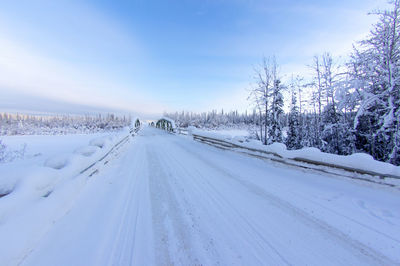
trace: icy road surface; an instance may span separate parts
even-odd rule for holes
[[[325,176],[285,167],[205,145],[185,137],[172,135],[153,128],[144,128],[117,160],[112,161],[86,184],[66,214],[57,220],[53,224],[27,254],[21,254],[22,265],[229,265],[392,265],[400,263],[400,195],[397,190],[332,176]]]

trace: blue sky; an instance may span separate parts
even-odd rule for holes
[[[177,110],[204,111],[212,109],[245,110],[250,104],[246,99],[255,67],[261,60],[262,56],[276,55],[283,78],[293,74],[308,75],[307,64],[311,64],[313,55],[327,51],[344,58],[348,55],[354,42],[366,36],[376,17],[366,15],[371,10],[384,7],[386,0],[346,0],[326,1],[308,0],[292,1],[198,0],[173,1],[117,0],[112,1],[76,0],[3,0],[0,14],[0,109],[28,111],[87,111],[120,109],[148,115]]]

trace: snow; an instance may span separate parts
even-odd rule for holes
[[[3,240],[0,245],[0,261],[5,265],[157,265],[163,264],[198,265],[220,264],[225,265],[258,265],[262,264],[279,265],[291,264],[308,265],[392,265],[400,263],[399,245],[400,241],[400,190],[350,179],[338,178],[290,168],[195,142],[190,137],[173,135],[151,127],[145,127],[132,140],[115,153],[114,159],[99,169],[98,174],[91,177],[80,175],[57,184],[53,192],[45,197],[33,197],[21,206],[13,193],[0,199],[0,234]],[[61,171],[46,167],[40,167],[46,173],[30,184],[25,183],[25,187],[49,185],[48,176]],[[272,145],[276,151],[282,150],[282,145]],[[69,163],[62,170],[69,168]]]
[[[49,167],[55,169],[61,169],[65,167],[69,162],[69,160],[68,155],[64,155],[58,155],[54,157],[50,158],[45,161],[44,166]]]
[[[80,147],[75,150],[74,153],[89,157],[90,156],[95,153],[99,150],[99,147],[95,146],[82,146],[84,147]]]
[[[288,158],[294,158],[298,157],[311,159],[317,161],[354,168],[377,172],[386,175],[395,175],[400,177],[400,167],[387,163],[375,160],[370,155],[363,153],[356,153],[351,155],[345,156],[336,155],[334,154],[324,153],[315,148],[305,148],[295,151],[289,151],[288,154],[289,154]]]
[[[244,129],[222,129],[220,130],[206,130],[209,132],[218,134],[233,137],[231,138],[238,137],[248,137],[249,135],[249,131]]]
[[[193,133],[194,131],[195,133],[196,128],[194,126],[190,126],[187,128],[188,134],[190,137]]]
[[[0,164],[0,195],[13,194],[12,197],[17,199],[22,204],[32,198],[39,197],[52,192],[57,184],[68,178],[76,176],[83,170],[107,153],[117,141],[128,134],[127,129],[117,133],[78,135],[52,136],[12,136],[4,138],[6,144],[12,147],[18,146],[21,143],[27,143],[27,153],[26,157],[13,162]],[[9,206],[0,202],[0,210],[9,208]],[[82,146],[85,144],[90,146]]]
[[[356,153],[351,155],[345,156],[321,152],[319,149],[311,147],[303,148],[299,150],[287,150],[286,145],[281,143],[274,143],[270,145],[263,145],[258,141],[253,141],[242,138],[233,137],[230,135],[224,135],[223,132],[211,132],[199,130],[196,130],[192,133],[197,135],[221,140],[230,142],[245,148],[251,148],[272,153],[287,159],[306,159],[317,162],[320,162],[333,165],[346,167],[368,171],[390,176],[397,176],[400,180],[400,166],[396,166],[391,164],[375,160],[370,155],[362,153]]]
[[[13,150],[18,150],[26,143],[26,152],[24,161],[29,161],[29,164],[31,164],[30,160],[33,160],[35,164],[42,164],[48,158],[63,153],[72,153],[77,148],[81,146],[86,146],[93,139],[105,136],[117,134],[118,133],[97,133],[93,134],[82,134],[60,135],[40,135],[6,136],[1,136],[0,138],[6,145],[8,147]]]
[[[189,126],[188,129],[189,135],[191,135],[194,133],[200,135],[207,136],[219,139],[229,140],[233,140],[237,142],[246,142],[250,134],[248,130],[246,129],[207,129],[209,130],[202,129],[198,129],[192,126]]]
[[[100,137],[102,138],[97,138],[90,141],[90,145],[100,147],[98,148],[103,148],[107,143],[107,137]]]
[[[22,146],[26,145],[26,151],[23,157],[16,158],[12,162],[0,163],[0,195],[7,194],[12,191],[18,182],[23,178],[40,169],[52,158],[58,157],[62,154],[67,154],[71,153],[80,146],[87,145],[91,139],[105,135],[104,133],[102,134],[87,134],[65,135],[53,135],[49,136],[39,135],[9,136],[5,136],[1,137],[2,141],[6,144],[7,148],[11,150],[19,150]]]
[[[219,139],[224,140],[232,140],[233,135],[227,134],[226,135],[226,131],[217,131],[219,130],[211,131],[207,131],[199,129],[192,129],[192,134],[194,134],[211,138]]]

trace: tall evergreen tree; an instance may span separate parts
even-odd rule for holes
[[[281,116],[283,113],[283,107],[284,103],[283,99],[282,90],[283,87],[280,80],[279,79],[275,79],[271,97],[272,97],[271,108],[271,113],[270,124],[271,122],[269,137],[268,141],[269,143],[278,142],[282,142],[282,137],[281,120]]]
[[[298,149],[302,148],[301,142],[300,127],[299,119],[300,115],[298,105],[297,107],[296,91],[295,93],[293,82],[292,85],[292,93],[291,108],[290,112],[288,116],[288,134],[285,142],[288,149]]]

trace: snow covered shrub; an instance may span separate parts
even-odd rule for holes
[[[11,162],[17,159],[21,159],[25,157],[26,149],[27,144],[23,144],[20,149],[16,150],[12,150],[8,149],[6,145],[0,140],[0,163],[9,162]]]
[[[3,162],[5,160],[6,148],[5,144],[2,143],[2,140],[0,140],[0,162]]]
[[[255,127],[249,129],[249,139],[253,139],[262,141],[261,140],[261,135],[260,137],[258,128],[253,128]]]

